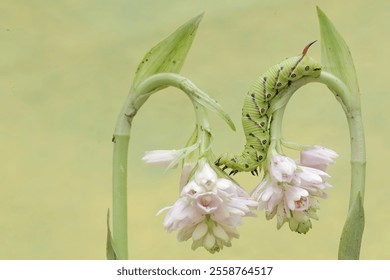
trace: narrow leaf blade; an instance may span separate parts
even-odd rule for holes
[[[361,194],[359,193],[357,196],[355,201],[351,208],[344,226],[340,240],[338,258],[341,260],[358,260],[360,253],[360,246],[362,238],[364,227],[365,222],[364,215],[364,211]]]
[[[203,13],[185,23],[174,32],[151,49],[145,56],[139,65],[133,82],[132,88],[136,88],[140,83],[148,77],[154,74],[166,72],[179,73],[183,65],[188,52],[191,46],[199,24],[203,16]]]
[[[219,103],[204,92],[198,89],[196,90],[192,90],[191,93],[191,97],[198,103],[202,105],[207,109],[215,113],[223,120],[227,123],[230,128],[234,131],[236,130],[235,126],[229,115],[224,111],[222,107]],[[192,87],[196,88],[195,86]]]
[[[319,20],[321,38],[321,42],[322,64],[324,65],[324,69],[336,76],[346,84],[352,95],[356,95],[359,100],[359,89],[356,72],[350,51],[345,41],[329,19],[321,9],[317,6],[317,13]]]

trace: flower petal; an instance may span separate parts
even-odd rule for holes
[[[269,169],[270,175],[275,182],[290,182],[292,179],[294,174],[297,167],[295,161],[288,157],[277,154],[272,157],[271,160]]]
[[[208,163],[206,163],[202,168],[202,169],[196,171],[195,176],[195,182],[199,185],[211,191],[217,181],[217,175],[213,169],[212,169]]]
[[[155,150],[151,151],[146,151],[142,159],[145,163],[153,165],[164,166],[165,166],[169,165],[172,160],[174,160],[178,153],[178,151],[176,150]]]
[[[210,192],[204,192],[206,193],[197,194],[195,197],[195,204],[200,211],[206,214],[209,214],[215,212],[222,203],[223,201],[221,198],[214,193]]]
[[[207,232],[208,231],[208,227],[206,223],[203,222],[198,224],[193,232],[192,237],[193,240],[198,240],[204,236]]]
[[[165,207],[161,209],[157,212],[156,216],[160,215],[161,213],[167,210],[172,208],[172,206],[169,206]]]
[[[283,192],[281,191],[279,192],[275,192],[271,198],[268,203],[268,209],[266,209],[270,212],[273,211],[275,207],[283,201],[282,199],[283,197]]]
[[[300,163],[305,166],[312,167],[322,167],[319,169],[324,170],[328,164],[335,164],[333,159],[338,157],[337,153],[329,149],[319,146],[312,146],[314,147],[307,148],[301,151],[300,156]]]
[[[187,195],[192,196],[193,196],[200,193],[204,193],[205,191],[205,189],[197,184],[196,183],[195,181],[190,181],[187,185],[183,187],[181,194],[181,196]]]
[[[229,237],[225,230],[221,226],[217,224],[214,228],[213,226],[213,234],[218,238],[223,240],[223,241],[227,242],[229,241]]]
[[[209,250],[213,248],[214,245],[216,240],[215,239],[214,235],[213,235],[209,233],[205,236],[205,238],[203,242],[203,246],[207,249]]]
[[[267,181],[268,176],[265,176],[258,186],[251,192],[251,197],[256,200],[259,201],[260,198],[262,193],[267,186],[268,184],[268,179]]]
[[[191,238],[193,233],[196,226],[195,225],[190,227],[185,227],[179,230],[177,236],[178,241],[186,241]]]
[[[321,170],[303,166],[300,166],[295,175],[296,178],[300,178],[296,181],[294,179],[294,184],[303,184],[320,184],[324,183],[324,178],[329,177],[330,177],[327,173]]]
[[[305,204],[304,206],[299,207],[297,204],[298,201],[302,201],[300,200],[304,197],[306,197],[310,194],[309,193],[307,190],[297,187],[296,187],[290,186],[292,187],[288,187],[285,192],[285,197],[287,205],[289,209],[294,210],[298,207],[299,208],[303,207],[307,208],[308,207],[307,205],[309,204]]]

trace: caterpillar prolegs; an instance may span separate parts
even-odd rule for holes
[[[309,48],[315,41],[306,46],[303,50],[301,55],[289,58],[276,65],[273,66],[256,80],[245,97],[244,105],[242,111],[242,124],[246,139],[246,143],[243,151],[241,155],[236,155],[229,153],[225,153],[216,161],[216,165],[220,166],[224,165],[223,169],[231,168],[230,176],[242,171],[250,171],[253,175],[258,174],[262,163],[266,158],[270,140],[270,125],[272,120],[272,116],[268,111],[271,100],[278,96],[282,96],[284,90],[296,81],[306,76],[318,77],[320,75],[322,66],[310,57],[306,55]]]

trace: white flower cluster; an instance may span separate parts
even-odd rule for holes
[[[258,202],[258,209],[264,209],[266,212],[266,219],[272,219],[276,214],[277,218],[277,226],[278,230],[285,222],[288,222],[291,230],[300,233],[307,233],[312,226],[310,218],[318,219],[316,212],[319,208],[319,203],[318,198],[327,198],[325,190],[332,186],[324,180],[330,176],[325,172],[327,165],[334,163],[333,159],[338,156],[334,151],[318,146],[303,150],[300,155],[300,160],[296,162],[290,158],[282,155],[276,154],[271,158],[268,173],[250,196]]]
[[[168,232],[178,231],[177,237],[179,241],[193,240],[192,248],[195,249],[202,246],[212,253],[220,251],[224,246],[231,246],[231,240],[239,236],[236,230],[237,226],[243,223],[243,216],[255,216],[251,211],[255,206],[260,210],[265,209],[267,220],[277,216],[277,228],[288,222],[291,230],[300,233],[307,233],[312,226],[310,218],[317,219],[316,212],[319,208],[319,198],[327,198],[325,190],[332,186],[325,181],[329,176],[326,172],[327,165],[334,163],[334,159],[338,156],[334,151],[318,146],[314,146],[301,151],[300,159],[296,161],[288,157],[276,153],[271,159],[265,176],[261,183],[257,186],[250,197],[245,191],[232,181],[225,178],[219,178],[209,164],[199,162],[199,168],[193,173],[194,163],[184,163],[180,185],[181,194],[179,199],[171,206],[161,209],[158,214],[165,210],[169,210],[164,220],[163,224]],[[143,160],[149,164],[168,165],[179,153],[175,150],[160,150],[146,153]],[[189,180],[190,174],[194,174]]]
[[[169,233],[178,229],[177,237],[179,241],[185,241],[191,238],[193,239],[192,250],[202,246],[212,253],[220,251],[225,246],[231,246],[231,238],[238,238],[236,227],[243,222],[242,216],[255,216],[250,210],[258,204],[251,199],[247,193],[232,181],[224,178],[218,178],[216,172],[206,163],[196,171],[193,177],[182,189],[180,197],[173,206],[167,207],[161,210],[158,214],[165,210],[169,209],[163,224]]]

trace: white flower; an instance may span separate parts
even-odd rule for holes
[[[202,246],[212,253],[220,251],[225,246],[231,246],[231,238],[238,238],[236,227],[243,222],[242,217],[255,215],[251,211],[252,207],[258,206],[256,202],[252,200],[246,192],[233,182],[224,178],[219,178],[215,172],[207,162],[197,170],[192,178],[182,189],[181,196],[173,206],[160,210],[158,214],[165,210],[169,209],[163,224],[168,232],[178,231],[177,237],[179,241],[185,241],[191,238],[193,239],[192,250]]]
[[[268,212],[273,212],[276,206],[280,203],[283,198],[283,190],[267,176],[262,181],[254,191],[252,194],[252,198],[254,198],[257,202],[258,200],[258,209],[260,210],[265,209],[267,213]]]
[[[214,186],[218,178],[214,170],[211,168],[209,164],[204,164],[204,165],[200,170],[195,173],[195,182],[199,185],[204,187],[209,190],[213,189]]]
[[[195,196],[195,195],[200,193],[204,193],[206,190],[204,187],[200,186],[194,181],[190,181],[188,184],[183,187],[181,194],[181,196],[186,196],[186,195],[191,197]]]
[[[287,221],[291,230],[300,233],[306,233],[312,226],[310,218],[318,219],[316,212],[319,208],[319,202],[317,198],[326,198],[325,188],[326,189],[332,186],[324,180],[330,177],[326,172],[321,169],[296,164],[292,159],[281,155],[275,155],[270,161],[269,172],[251,194],[251,197],[258,202],[257,206],[259,210],[264,209],[266,213],[266,219],[272,219],[276,214],[277,218],[277,227],[278,229]]]
[[[202,214],[210,214],[216,212],[220,206],[223,202],[223,201],[217,194],[210,192],[203,192],[205,193],[196,194],[194,203],[195,205]]]
[[[295,186],[291,186],[285,189],[285,197],[286,203],[289,209],[293,211],[303,211],[308,209],[309,207],[309,198],[308,200],[309,192],[306,190]]]
[[[274,181],[281,182],[290,182],[294,175],[295,171],[297,167],[295,161],[288,157],[277,154],[271,158],[269,169],[270,174]]]
[[[145,163],[153,165],[164,166],[168,166],[175,158],[178,154],[178,150],[155,150],[151,151],[146,151],[142,159]]]
[[[314,147],[307,148],[301,151],[300,156],[300,164],[304,166],[316,168],[325,171],[328,164],[335,164],[334,159],[338,157],[338,155],[335,151],[319,146],[312,146]]]

